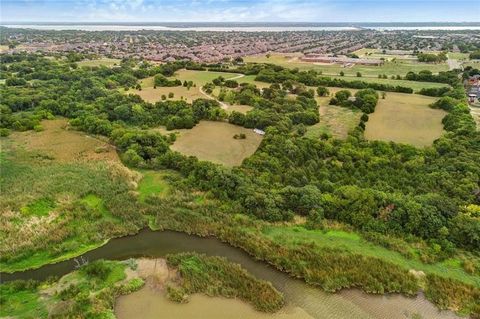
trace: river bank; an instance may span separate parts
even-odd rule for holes
[[[143,230],[137,235],[114,239],[98,249],[86,253],[83,257],[91,262],[98,259],[124,260],[131,258],[146,256],[153,257],[161,257],[173,253],[193,251],[211,256],[225,256],[228,260],[239,264],[257,278],[269,281],[273,286],[284,294],[287,304],[300,308],[314,318],[321,318],[333,313],[338,314],[338,318],[405,318],[402,313],[419,314],[424,318],[457,318],[451,311],[440,311],[421,294],[412,299],[398,294],[372,295],[355,290],[343,290],[334,294],[326,293],[319,289],[308,285],[281,272],[262,262],[255,260],[245,252],[213,238],[204,238],[171,231],[157,231]],[[33,270],[11,274],[2,274],[2,281],[21,279],[36,279],[43,280],[52,275],[61,276],[70,272],[75,269],[75,260],[68,260],[55,264],[49,265]]]

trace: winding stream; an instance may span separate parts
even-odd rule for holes
[[[159,231],[143,230],[136,235],[113,239],[105,245],[83,255],[87,260],[108,259],[120,260],[137,257],[161,257],[167,254],[190,251],[225,257],[232,261],[240,264],[251,273],[258,278],[270,281],[280,291],[284,293],[288,307],[298,308],[315,318],[330,318],[334,319],[347,318],[379,318],[398,319],[411,318],[415,315],[420,315],[422,319],[432,318],[445,319],[458,317],[450,311],[440,311],[420,294],[415,298],[408,298],[397,294],[391,295],[369,295],[357,290],[344,290],[335,294],[326,293],[319,289],[309,286],[302,281],[290,277],[263,262],[257,261],[243,251],[213,238],[205,238],[172,231]],[[11,274],[1,273],[1,281],[5,282],[17,279],[32,279],[43,280],[50,276],[62,276],[76,269],[74,259],[54,264],[46,265],[40,268]]]

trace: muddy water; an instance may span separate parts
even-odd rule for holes
[[[277,313],[273,314],[262,313],[255,310],[248,304],[237,299],[228,299],[224,298],[210,297],[200,294],[195,294],[189,298],[189,302],[185,304],[181,304],[169,301],[164,295],[155,291],[148,287],[145,287],[140,290],[132,294],[120,297],[116,302],[115,313],[118,319],[124,319],[139,318],[146,319],[169,318],[198,318],[221,319],[227,318],[232,319],[314,319],[300,307],[286,307]]]
[[[333,319],[348,318],[378,318],[399,319],[410,318],[418,313],[424,319],[437,319],[458,318],[452,313],[438,310],[421,295],[414,298],[407,298],[400,295],[392,295],[380,296],[368,295],[357,290],[347,290],[334,294],[329,294],[307,285],[302,281],[294,279],[262,262],[256,261],[250,256],[241,250],[225,244],[214,238],[202,238],[172,231],[155,232],[148,230],[144,230],[136,235],[112,240],[104,246],[85,254],[84,257],[90,261],[102,258],[107,259],[125,259],[133,257],[162,257],[169,253],[191,251],[225,257],[232,261],[240,264],[258,278],[270,281],[279,290],[284,293],[287,303],[285,312],[296,315],[294,318],[302,318],[306,314],[314,318],[329,318]],[[147,312],[153,311],[153,318],[214,318],[215,314],[208,311],[220,310],[222,306],[237,312],[244,311],[246,319],[249,306],[238,301],[219,298],[208,298],[200,296],[194,296],[190,305],[178,305],[167,301],[145,289],[120,299],[118,306],[127,311],[134,311],[130,318],[147,318]],[[61,276],[70,272],[74,269],[75,263],[72,259],[58,264],[47,265],[38,269],[10,274],[1,274],[1,281],[7,281],[17,279],[37,279],[41,280],[53,275]],[[171,316],[166,313],[166,308],[173,312]],[[150,306],[142,302],[151,301]],[[164,304],[159,309],[156,304]],[[181,311],[177,316],[175,311]],[[230,314],[226,317],[231,318]]]

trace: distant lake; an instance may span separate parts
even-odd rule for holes
[[[137,24],[121,23],[115,24],[101,23],[97,24],[93,23],[78,24],[44,23],[33,23],[31,24],[3,24],[3,26],[11,28],[24,28],[42,30],[71,30],[94,31],[136,31],[145,30],[168,31],[211,31],[226,32],[230,31],[245,32],[272,32],[295,31],[356,31],[362,29],[387,30],[418,30],[422,31],[435,30],[480,30],[480,25],[476,24],[468,25],[456,25],[448,24],[442,25],[434,22],[430,25],[425,23],[417,25],[407,24],[375,24],[371,23],[345,24],[338,24],[292,23],[267,24],[229,23],[197,24],[193,23],[177,24],[172,23],[160,24]]]
[[[219,26],[200,27],[174,27],[155,25],[46,25],[27,24],[23,25],[2,25],[11,28],[25,28],[41,30],[71,30],[94,31],[136,31],[145,30],[168,31],[211,31],[226,32],[230,31],[245,32],[271,32],[294,31],[354,31],[359,29],[355,27],[337,27],[293,26],[243,26],[233,27],[227,26],[223,27]]]

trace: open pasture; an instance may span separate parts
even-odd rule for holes
[[[261,143],[262,137],[249,129],[223,122],[206,121],[202,121],[190,130],[183,130],[171,148],[186,155],[196,156],[201,160],[205,160],[229,166],[236,166],[241,164],[243,160],[253,154]],[[234,139],[233,135],[242,133],[246,135],[246,139]]]
[[[20,147],[30,151],[37,152],[46,157],[62,162],[102,160],[111,161],[119,161],[118,156],[114,147],[108,143],[97,138],[77,131],[67,129],[68,123],[66,119],[42,120],[43,131],[37,132],[33,131],[21,132],[14,132],[9,139],[12,143],[12,147],[16,148]]]
[[[351,67],[344,67],[339,64],[327,64],[329,63],[322,64],[318,63],[302,62],[297,56],[293,56],[277,53],[279,54],[271,54],[269,58],[264,55],[249,56],[244,58],[245,62],[268,63],[277,64],[289,68],[297,68],[300,70],[314,70],[321,71],[326,75],[338,75],[342,71],[349,76],[355,76],[358,71],[365,77],[376,77],[380,74],[405,76],[406,73],[410,71],[418,72],[422,70],[429,70],[435,73],[448,70],[448,66],[446,63],[436,64],[424,63],[402,59],[398,59],[394,61],[387,61],[381,66],[369,66],[355,65]]]
[[[238,78],[238,82],[242,82],[242,75],[237,73],[219,72],[203,71],[191,70],[187,70],[183,69],[178,71],[174,74],[174,78],[176,78],[182,81],[191,81],[199,87],[200,87],[216,78],[220,76],[224,77],[226,79]]]
[[[385,99],[380,99],[374,113],[369,115],[369,119],[366,124],[365,137],[370,140],[394,141],[394,142],[411,144],[418,147],[429,146],[436,139],[440,137],[443,131],[442,119],[447,114],[444,110],[432,109],[428,106],[436,100],[435,98],[412,94],[392,93],[388,92]]]
[[[87,66],[89,67],[102,66],[112,67],[120,64],[121,60],[120,59],[106,58],[98,58],[100,59],[89,60],[85,60],[77,62],[78,66]]]
[[[140,96],[144,100],[151,103],[162,101],[163,94],[166,98],[166,100],[178,100],[183,99],[190,103],[196,99],[203,98],[207,98],[198,90],[200,89],[196,87],[192,87],[189,89],[186,87],[181,86],[171,87],[160,87],[154,88],[153,86],[147,87],[142,86],[142,90],[133,90],[125,91],[129,94],[135,94]],[[173,97],[169,99],[169,93],[173,93]]]
[[[142,90],[130,90],[125,92],[139,95],[144,100],[151,103],[154,103],[162,100],[162,95],[165,95],[167,100],[178,100],[183,99],[190,103],[195,100],[201,98],[209,98],[199,90],[200,88],[207,83],[222,75],[225,79],[238,78],[240,83],[240,81],[243,75],[234,73],[216,72],[189,70],[178,70],[172,78],[176,78],[182,81],[192,81],[195,86],[188,88],[183,86],[169,87],[158,87],[154,88],[154,77],[149,77],[141,81]],[[175,95],[171,98],[167,97],[169,93],[173,93]]]
[[[348,133],[358,125],[362,112],[334,105],[327,105],[329,103],[319,106],[320,119],[318,123],[308,127],[305,136],[312,138],[318,138],[325,133],[339,139],[343,139],[347,137]]]

